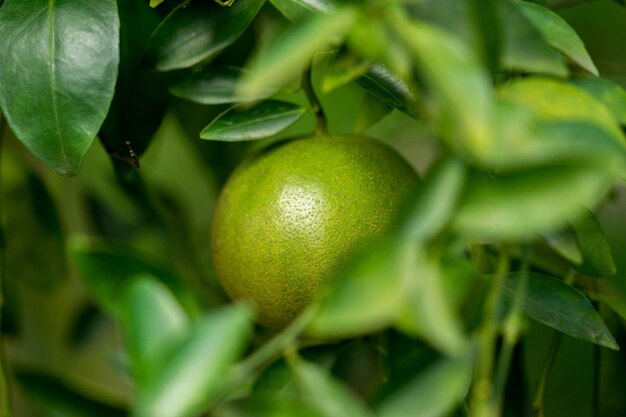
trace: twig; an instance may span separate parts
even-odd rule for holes
[[[563,334],[559,332],[556,332],[553,338],[541,375],[535,398],[532,404],[533,412],[536,417],[545,417],[544,402],[545,392],[548,379],[559,349]]]
[[[5,249],[5,239],[2,215],[2,205],[0,200],[0,417],[8,417],[10,414],[10,403],[9,382],[6,366],[7,363],[4,352],[4,341],[2,325],[2,312],[5,302],[4,298],[6,281],[5,278],[5,262],[6,258]],[[4,143],[5,119],[0,111],[0,197],[2,194],[1,180],[2,164],[2,151]]]
[[[326,116],[319,100],[314,90],[312,82],[312,65],[308,65],[304,70],[302,76],[301,84],[304,91],[313,111],[316,116],[317,122],[316,134],[320,135],[328,133],[328,124]]]

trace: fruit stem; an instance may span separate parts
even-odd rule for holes
[[[1,209],[0,203],[0,417],[8,417],[10,414],[10,399],[8,377],[6,370],[6,361],[4,353],[4,339],[2,329],[2,312],[5,302],[4,296],[5,292],[5,240]],[[5,118],[0,111],[0,174],[2,170],[2,151],[4,143],[5,124]],[[0,197],[1,195],[1,174],[0,176]]]
[[[328,122],[322,106],[315,92],[312,81],[312,65],[308,65],[302,73],[301,85],[310,104],[312,110],[316,117],[317,122],[316,135],[324,135],[328,133]]]

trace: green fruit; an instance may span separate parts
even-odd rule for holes
[[[385,235],[393,225],[401,205],[417,179],[415,172],[396,152],[384,144],[362,137],[316,137],[297,140],[275,146],[244,162],[233,174],[225,186],[218,202],[213,222],[212,253],[217,274],[225,290],[232,298],[249,300],[256,307],[259,322],[270,328],[282,328],[308,305],[321,289],[333,280],[349,255],[355,249]]]

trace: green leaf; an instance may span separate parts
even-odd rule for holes
[[[211,59],[238,39],[253,20],[263,4],[265,0],[255,0],[237,1],[230,7],[222,7],[214,2],[202,1],[191,2],[188,0],[183,2],[168,15],[154,32],[150,40],[145,58],[147,64],[159,71],[166,71],[191,67],[197,63]]]
[[[251,328],[251,321],[248,309],[238,305],[232,305],[210,313],[196,324],[178,350],[162,365],[159,373],[139,389],[136,412],[137,417],[186,417],[199,414],[216,400],[226,380],[225,376],[231,370],[232,366],[244,351]]]
[[[189,320],[186,313],[171,292],[161,283],[148,274],[142,274],[132,280],[125,292],[126,309],[124,323],[126,327],[127,342],[133,355],[135,377],[140,383],[160,369],[166,354],[183,339],[189,326]]]
[[[72,386],[52,375],[44,372],[34,371],[16,371],[16,378],[24,392],[32,399],[33,404],[37,406],[45,415],[69,417],[123,417],[129,414],[118,406],[107,404],[78,391]]]
[[[391,112],[394,109],[371,95],[364,95],[359,111],[356,118],[354,131],[357,133],[361,133],[368,128],[381,120]]]
[[[364,75],[356,80],[357,84],[369,94],[375,97],[384,103],[414,118],[419,118],[419,104],[416,93],[413,87],[394,74],[381,64],[374,64],[368,69]]]
[[[117,317],[124,318],[126,313],[125,300],[119,295],[124,292],[126,287],[136,275],[148,274],[156,278],[171,290],[190,313],[196,313],[198,309],[197,302],[189,291],[169,269],[157,262],[138,253],[130,247],[126,246],[94,241],[82,236],[74,236],[70,242],[70,254],[80,273],[87,283],[92,294],[103,307]]]
[[[84,157],[105,118],[113,96],[119,61],[119,22],[115,0],[87,0],[80,2],[69,0],[34,0],[26,2],[19,0],[6,0],[0,10],[0,48],[3,52],[0,56],[0,106],[12,130],[21,142],[37,157],[61,174],[69,176],[78,174]]]
[[[580,217],[583,213],[583,206],[592,206],[606,193],[612,182],[612,176],[604,172],[577,165],[559,165],[503,176],[491,179],[485,178],[478,179],[467,191],[454,222],[456,229],[465,234],[507,239],[521,239],[530,237],[537,233],[546,233],[563,226],[569,221]]]
[[[581,273],[589,276],[604,277],[608,277],[616,274],[616,268],[608,241],[600,223],[591,211],[585,209],[585,214],[576,222],[571,225],[583,258],[582,264],[573,264],[574,269]]]
[[[170,92],[177,97],[201,104],[210,105],[237,103],[242,101],[242,97],[237,95],[236,93],[239,82],[245,73],[242,69],[233,67],[220,67],[216,68],[208,68],[200,72],[192,74],[181,81],[175,84],[170,88]],[[270,96],[275,91],[265,91],[253,97],[245,97],[246,100],[252,101]]]
[[[393,319],[397,314],[405,298],[405,290],[406,286],[402,278],[400,257],[401,253],[397,245],[390,241],[384,241],[360,252],[348,266],[325,297],[321,298],[319,308],[306,331],[307,335],[316,338],[344,338],[365,334],[382,328],[391,323]]]
[[[165,0],[150,0],[150,2],[149,4],[151,8],[154,8],[161,4]]]
[[[548,245],[572,265],[580,265],[583,261],[583,256],[577,243],[576,238],[572,231],[569,228],[564,230],[553,233],[547,234],[541,236]]]
[[[340,87],[345,85],[363,75],[369,68],[371,64],[367,60],[360,59],[352,54],[346,52],[344,53],[340,53],[330,62],[322,81],[321,91],[325,94],[329,93]]]
[[[573,337],[619,351],[619,346],[590,302],[582,292],[562,281],[546,275],[530,272],[526,296],[523,301],[522,310],[525,315],[537,321]],[[518,286],[517,282],[522,273],[512,273],[507,275],[503,290],[503,297],[510,303],[515,297],[515,290]]]
[[[570,82],[594,97],[608,108],[615,120],[623,126],[626,126],[626,91],[619,85],[609,80],[601,78],[581,77],[575,77]]]
[[[323,417],[372,417],[375,415],[351,391],[337,380],[331,376],[329,372],[310,363],[299,360],[294,360],[289,363],[295,376],[295,382],[305,401]]]
[[[306,109],[296,104],[273,100],[266,100],[251,107],[237,106],[233,107],[221,114],[202,130],[199,137],[208,140],[232,142],[262,139],[275,135],[296,122],[306,113]]]
[[[502,47],[501,66],[514,71],[547,74],[563,77],[567,76],[569,72],[561,57],[545,41],[541,33],[523,13],[510,1],[502,2],[503,22],[502,28],[504,42]]]
[[[472,369],[471,355],[466,355],[456,358],[448,358],[440,360],[415,377],[397,391],[393,393],[381,403],[377,410],[380,417],[402,417],[413,415],[419,410],[419,417],[441,417],[449,415],[454,408],[458,406],[462,398],[466,395],[471,377]]]
[[[419,187],[412,201],[403,226],[401,232],[406,238],[426,241],[434,237],[443,230],[452,218],[465,184],[466,172],[464,165],[458,160],[449,157],[442,159],[429,171],[425,180]]]
[[[332,0],[270,0],[273,6],[277,8],[288,20],[297,21],[307,17],[313,14],[327,14],[335,12],[336,8]]]
[[[292,417],[296,416],[301,417],[325,417],[318,413],[302,400],[297,398],[290,398],[274,397],[272,398],[257,398],[232,402],[217,407],[211,414],[212,417]]]
[[[300,74],[306,66],[310,64],[314,54],[327,48],[333,43],[341,40],[356,19],[356,12],[350,8],[342,8],[331,14],[314,15],[295,26],[290,26],[288,30],[280,35],[266,48],[262,50],[250,66],[251,70],[242,82],[239,91],[243,97],[254,96],[270,87],[275,88],[281,87]]]
[[[457,36],[430,25],[405,19],[399,19],[395,23],[397,33],[417,58],[418,68],[429,87],[437,105],[441,126],[441,133],[451,146],[469,153],[472,156],[480,155],[491,150],[493,138],[492,126],[494,114],[493,96],[489,77],[472,50]]]
[[[545,39],[550,45],[570,58],[582,68],[594,75],[599,75],[596,67],[586,50],[584,44],[575,31],[565,20],[548,8],[528,2],[516,1],[514,3],[521,11],[538,29],[542,34]]]

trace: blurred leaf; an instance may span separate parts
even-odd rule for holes
[[[570,263],[570,264],[579,265],[583,262],[583,256],[576,240],[576,237],[570,228],[566,228],[566,229],[552,233],[545,234],[541,236],[549,246]]]
[[[278,88],[284,85],[300,74],[305,67],[310,64],[314,54],[324,49],[341,38],[347,31],[356,19],[356,12],[350,8],[342,8],[331,14],[314,15],[295,26],[291,26],[266,48],[260,52],[250,66],[251,70],[243,80],[239,92],[243,97],[254,96],[270,88]]]
[[[405,297],[405,284],[402,277],[399,259],[400,253],[398,245],[390,241],[384,241],[358,253],[326,295],[320,299],[320,307],[306,331],[307,335],[316,338],[343,338],[352,337],[381,329],[390,323],[397,313]]]
[[[129,247],[110,243],[98,243],[82,236],[75,236],[70,243],[71,256],[82,276],[86,281],[92,294],[103,307],[117,317],[124,317],[126,311],[123,298],[119,296],[136,275],[148,274],[156,278],[168,287],[190,313],[196,313],[198,309],[197,302],[187,288],[185,288],[175,275],[161,264],[141,255]]]
[[[482,52],[484,65],[488,68],[492,75],[495,75],[499,68],[500,56],[503,42],[502,29],[503,23],[501,18],[502,10],[502,2],[499,0],[469,0],[470,5],[473,27],[475,33],[480,41],[480,49]]]
[[[446,291],[444,284],[447,280],[442,263],[442,253],[437,249],[427,249],[409,245],[407,250],[411,249],[416,253],[405,268],[410,276],[410,282],[407,287],[406,301],[400,313],[396,318],[396,326],[406,334],[424,339],[427,343],[440,351],[453,356],[457,355],[465,349],[467,345],[461,321],[455,310],[453,299]]]
[[[626,91],[618,84],[606,79],[601,78],[581,77],[575,77],[570,82],[588,93],[606,106],[612,114],[615,120],[626,127]]]
[[[116,169],[124,165],[133,166],[137,163],[131,159],[129,146],[125,142],[129,141],[134,154],[139,156],[143,154],[161,123],[165,114],[167,97],[162,78],[157,74],[140,68],[140,62],[151,34],[159,23],[159,14],[148,6],[144,0],[125,0],[118,1],[120,25],[120,56],[119,73],[116,83],[115,94],[106,118],[99,132],[99,136],[107,151],[113,158]]]
[[[68,340],[73,348],[78,348],[85,347],[93,338],[98,331],[101,324],[103,324],[107,318],[100,310],[99,308],[90,302],[86,302],[76,313],[71,326],[68,336]]]
[[[452,34],[425,23],[409,21],[403,18],[394,22],[398,34],[415,55],[425,82],[427,82],[440,112],[442,135],[454,147],[468,152],[473,156],[482,154],[490,150],[492,145],[493,99],[489,76],[481,66],[473,51],[457,37]]]
[[[245,74],[244,70],[234,67],[219,67],[215,68],[207,68],[197,73],[192,74],[181,81],[175,84],[170,88],[170,92],[177,97],[201,104],[210,105],[236,103],[241,101],[241,97],[236,95],[236,91],[240,80]],[[246,99],[251,101],[263,98],[272,95],[273,91],[265,91],[254,97],[246,97]]]
[[[561,17],[546,7],[545,7],[528,2],[516,1],[514,3],[519,10],[539,29],[545,39],[550,45],[570,58],[581,67],[594,75],[599,75],[598,71],[586,50],[582,41],[574,29]]]
[[[139,389],[139,393],[136,411],[138,417],[183,417],[196,415],[215,401],[226,381],[226,376],[234,363],[244,351],[251,328],[251,321],[248,309],[238,305],[232,305],[210,313],[196,324],[180,347],[161,367],[158,374]]]
[[[0,56],[0,106],[12,130],[21,142],[36,156],[61,174],[69,176],[78,174],[84,157],[105,117],[113,96],[119,61],[119,22],[115,0],[56,1],[34,0],[26,2],[19,0],[6,0],[0,10],[0,48],[4,52]]]
[[[64,382],[54,376],[43,372],[25,371],[16,371],[16,379],[22,388],[45,415],[57,417],[121,417],[129,415],[126,411],[116,406],[105,404],[84,394],[77,391]]]
[[[549,232],[582,215],[582,206],[592,206],[606,193],[612,182],[611,176],[603,172],[576,165],[561,165],[543,168],[537,168],[531,171],[508,175],[493,179],[483,178],[477,181],[468,189],[459,209],[455,223],[456,228],[462,233],[508,239],[520,239],[530,237],[536,233]]]
[[[560,280],[538,273],[530,272],[526,296],[523,301],[522,310],[525,315],[537,321],[573,337],[615,350],[619,350],[617,343],[590,302],[582,292]],[[511,303],[515,297],[515,291],[522,273],[515,272],[507,275],[503,290],[503,298]]]
[[[325,95],[344,85],[356,79],[364,74],[371,65],[368,61],[360,59],[352,54],[346,52],[342,53],[339,53],[330,63],[322,82],[321,90]]]
[[[49,291],[57,287],[67,276],[66,256],[64,235],[57,208],[48,190],[39,177],[32,173],[28,172],[24,182],[21,181],[14,186],[8,185],[3,203],[5,225],[4,226],[4,260],[5,276],[9,276],[36,289],[43,291]],[[35,236],[37,241],[32,241]]]
[[[156,7],[161,4],[164,0],[150,0],[149,6],[152,8]]]
[[[333,0],[270,0],[273,6],[277,8],[288,20],[297,21],[307,17],[313,14],[328,14],[334,12],[336,9]]]
[[[293,398],[286,399],[284,398],[274,398],[272,399],[260,399],[246,400],[229,403],[218,407],[211,414],[212,417],[292,417],[296,416],[301,417],[324,417],[324,415],[318,413],[302,400]]]
[[[418,191],[413,193],[413,197],[407,213],[407,218],[400,232],[408,238],[426,241],[436,236],[448,223],[453,215],[464,187],[466,174],[464,165],[458,160],[448,157],[440,160],[430,169],[424,182],[418,185]]]
[[[502,48],[501,65],[506,68],[521,72],[527,72],[547,74],[563,77],[567,76],[569,72],[560,55],[550,48],[544,39],[541,33],[523,13],[510,1],[502,1],[503,22],[502,26],[504,42]]]
[[[577,221],[571,225],[583,258],[582,264],[572,264],[573,268],[579,272],[588,276],[603,277],[608,277],[616,274],[616,268],[608,241],[600,223],[591,211],[585,209],[585,214]]]
[[[266,100],[251,107],[237,106],[233,107],[221,114],[202,130],[200,137],[207,140],[225,141],[229,142],[253,140],[267,138],[280,132],[299,120],[306,112],[305,108],[295,104],[276,100]]]
[[[472,369],[471,355],[467,354],[461,357],[441,359],[416,376],[404,386],[383,401],[378,408],[378,416],[383,417],[402,417],[413,415],[417,412],[420,417],[439,417],[448,416],[453,409],[458,406],[462,399],[467,393],[471,377]]]
[[[354,131],[357,133],[361,133],[369,127],[375,124],[381,120],[391,112],[394,109],[371,95],[364,95],[355,123]]]
[[[141,383],[159,371],[163,364],[165,355],[185,337],[189,324],[189,320],[185,312],[170,291],[160,282],[156,280],[148,274],[142,274],[132,279],[125,291],[125,318],[123,322],[126,327],[126,339],[133,357],[135,378]]]
[[[194,2],[186,0],[174,9],[161,23],[152,35],[145,57],[146,63],[159,71],[166,71],[190,67],[200,62],[211,59],[238,39],[255,17],[263,4],[265,0],[257,0],[237,1],[230,7],[223,7],[213,2],[198,1]]]
[[[332,377],[329,372],[309,363],[299,360],[293,360],[290,364],[295,376],[295,382],[305,401],[323,417],[373,417],[374,415],[359,398],[356,397],[348,388]]]
[[[415,92],[412,86],[399,78],[382,65],[378,64],[374,64],[367,70],[365,74],[356,80],[357,84],[369,94],[375,97],[384,103],[414,118],[419,118],[419,103]]]

